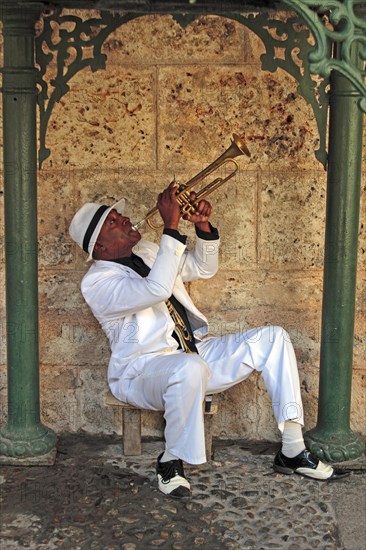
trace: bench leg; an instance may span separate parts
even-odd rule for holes
[[[209,414],[206,414],[204,419],[205,433],[205,440],[206,454],[207,462],[210,462],[212,458],[212,437],[213,419],[213,415]]]
[[[125,409],[123,411],[123,449],[124,455],[130,456],[133,455],[141,455],[141,410]]]

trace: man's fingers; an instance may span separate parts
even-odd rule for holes
[[[176,189],[178,186],[177,182],[175,181],[173,181],[169,184],[168,189]]]
[[[176,185],[171,186],[170,184],[163,192],[158,195],[158,197],[161,201],[161,199],[166,200],[170,200],[175,197],[176,193]]]
[[[197,210],[197,213],[201,215],[208,216],[210,215],[211,211],[211,206],[209,202],[207,201],[203,200],[199,202]]]

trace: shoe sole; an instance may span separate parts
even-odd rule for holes
[[[276,472],[285,474],[290,475],[295,473],[295,471],[289,468],[279,466],[275,465],[273,465],[273,468]]]
[[[162,493],[163,495],[176,500],[183,501],[190,500],[192,497],[192,495],[181,496],[181,497],[173,495]]]
[[[182,501],[185,500],[190,500],[192,497],[192,493],[188,495],[180,496],[173,495],[168,493],[165,493],[158,488],[160,494],[170,498],[173,499]]]
[[[284,467],[273,465],[273,468],[275,472],[284,474],[289,475],[296,474],[305,478],[317,481],[335,481],[349,476],[349,474],[345,474],[345,475],[337,477],[322,478],[318,478],[311,476],[307,475],[304,473]]]

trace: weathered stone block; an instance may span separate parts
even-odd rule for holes
[[[218,412],[214,419],[214,436],[225,439],[229,439],[233,437],[242,438],[253,439],[257,438],[258,426],[261,420],[261,406],[258,402],[257,395],[256,374],[254,374],[240,384],[220,394],[218,398]]]
[[[40,332],[40,353],[42,364],[63,365],[65,364],[78,366],[83,365],[89,365],[91,369],[97,365],[108,365],[109,358],[110,354],[108,342],[97,321],[91,316],[83,318],[76,315],[72,316],[68,315],[49,314],[41,319]]]
[[[206,67],[189,66],[159,68],[160,110],[160,119],[159,162],[166,166],[172,163],[186,164],[187,157],[194,163],[199,163],[207,156],[207,152],[224,150],[224,140],[229,138],[232,132],[245,135],[252,155],[248,165],[249,169],[272,165],[275,160],[277,166],[283,165],[297,170],[299,166],[319,169],[313,154],[318,142],[316,125],[310,107],[297,95],[295,82],[290,78],[269,74],[249,65]]]
[[[311,273],[306,275],[301,271],[293,271],[290,275],[286,272],[280,271],[269,272],[261,269],[245,270],[227,269],[223,261],[219,271],[208,283],[204,281],[191,284],[190,293],[194,301],[206,309],[206,313],[213,322],[220,311],[227,313],[232,312],[234,317],[236,311],[257,306],[266,306],[278,308],[286,308],[290,302],[292,308],[311,308],[321,309],[322,293],[322,279],[320,273]]]
[[[355,371],[353,374],[352,386],[351,403],[351,414],[350,423],[351,429],[359,433],[364,434],[365,432],[365,420],[361,411],[366,411],[366,376],[363,368],[363,371]]]
[[[256,438],[273,441],[280,441],[280,433],[274,415],[272,404],[267,392],[261,376],[257,374],[256,376],[257,392],[257,406],[259,413],[259,422],[258,422]]]
[[[48,365],[42,364],[40,371],[40,376],[42,387],[45,391],[50,392],[61,390],[77,390],[81,385],[79,378],[78,368],[64,365]]]
[[[100,433],[106,429],[110,433],[117,429],[119,424],[115,418],[116,411],[108,409],[104,406],[104,396],[108,389],[107,380],[107,365],[104,363],[100,365],[95,365],[91,368],[89,366],[82,366],[78,368],[78,375],[80,386],[78,406],[79,404],[79,414],[78,421],[81,429],[88,432]]]
[[[41,411],[41,421],[43,422],[49,427],[59,433],[62,432],[75,432],[79,429],[78,412],[78,396],[74,390],[66,390],[53,390],[51,393],[46,390],[42,392]]]
[[[354,331],[353,372],[359,371],[359,375],[363,373],[366,377],[366,329],[365,331],[366,323],[366,313],[365,309],[356,315]]]
[[[207,165],[228,147],[232,133],[244,134],[248,137],[260,104],[264,110],[269,98],[262,91],[257,74],[248,66],[221,66],[217,67],[188,65],[180,67],[165,67],[159,69],[160,105],[160,122],[159,161],[163,166],[177,165],[185,166],[189,157],[191,166]],[[254,157],[252,163],[243,165],[251,170],[255,162]],[[247,146],[251,149],[250,141]]]
[[[0,364],[5,363],[6,361],[6,325],[6,314],[5,291],[5,277],[3,273],[3,267],[1,267],[0,278]]]
[[[325,214],[325,177],[320,177],[320,173],[312,172],[294,172],[288,173],[277,171],[264,174],[261,180],[261,197],[259,239],[259,249],[260,265],[264,267],[275,267],[279,269],[322,267],[323,263],[323,253]]]
[[[75,271],[56,271],[49,270],[40,272],[39,283],[39,306],[41,311],[46,312],[52,311],[56,314],[69,313],[72,315],[88,316],[90,311],[82,296],[80,288],[80,284],[83,276],[83,272]],[[47,322],[47,315],[44,320]],[[62,292],[59,291],[62,287]]]
[[[303,404],[304,422],[304,431],[308,430],[316,426],[317,422],[318,410],[319,380],[319,371],[318,362],[308,361],[299,365],[299,372],[301,395]]]
[[[74,196],[75,188],[75,184],[72,178],[72,173],[69,167],[65,166],[58,169],[43,169],[38,172],[38,227],[39,249],[39,263],[40,267],[55,267],[59,266],[64,270],[68,265],[73,266],[74,248],[74,244],[68,236],[68,229],[70,222],[75,210],[75,200]]]
[[[93,73],[82,71],[76,74],[70,82],[70,92],[55,105],[49,124],[47,143],[53,154],[44,164],[44,168],[66,166],[98,170],[102,167],[108,168],[119,165],[152,168],[155,163],[155,127],[153,110],[155,99],[154,71],[143,67],[137,68],[125,68],[118,65],[109,65],[106,70]]]
[[[162,172],[151,171],[148,175],[138,170],[125,169],[121,166],[116,166],[116,169],[108,170],[99,169],[88,176],[88,170],[83,171],[80,179],[85,184],[78,189],[77,204],[81,205],[85,202],[95,202],[110,205],[122,198],[126,198],[125,214],[134,220],[142,216],[152,207],[156,205],[157,197],[158,193],[164,189],[172,179],[173,174]]]
[[[358,249],[358,264],[362,270],[366,270],[366,260],[366,170],[361,175],[361,192],[360,215],[360,227]],[[363,164],[363,166],[366,166],[366,154]],[[365,136],[364,141],[366,145],[366,129],[365,131]],[[366,297],[364,303],[366,308]],[[366,146],[364,148],[366,151]]]
[[[212,224],[218,227],[220,236],[222,240],[220,250],[221,268],[225,270],[249,268],[256,264],[257,189],[257,173],[243,169],[239,170],[231,179],[223,184],[219,189],[208,196],[207,200],[212,203],[213,208],[211,218]],[[206,184],[212,181],[217,177],[226,177],[228,172],[219,170],[206,179]],[[247,158],[237,157],[239,164],[245,166]]]
[[[163,415],[163,412],[146,411],[142,411],[141,416],[142,436],[159,437],[163,438],[164,436],[165,423]]]
[[[136,64],[142,63],[178,65],[184,63],[210,63],[239,62],[245,59],[253,59],[250,55],[252,48],[249,38],[250,32],[238,23],[232,20],[215,16],[198,17],[191,23],[183,28],[169,15],[148,15],[129,22],[110,35],[103,46],[104,51],[113,63]]]
[[[0,425],[2,425],[6,422],[8,414],[7,401],[7,397],[8,393],[7,388],[7,366],[5,362],[6,358],[5,356],[5,361],[1,360],[0,365]]]

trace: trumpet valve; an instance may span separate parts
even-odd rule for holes
[[[182,190],[177,197],[177,200],[180,206],[180,211],[182,216],[187,215],[191,215],[195,213],[196,211],[196,207],[191,201],[190,196],[190,192],[187,190]]]

